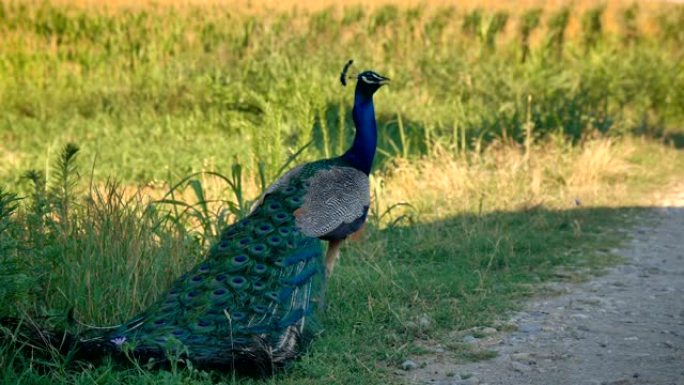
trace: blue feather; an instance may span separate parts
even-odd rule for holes
[[[284,266],[290,266],[298,263],[303,261],[307,261],[319,255],[318,250],[312,249],[307,249],[292,255],[284,260]]]
[[[315,275],[320,273],[320,269],[316,266],[309,266],[302,271],[298,274],[284,281],[283,283],[294,286],[299,286],[307,281]]]
[[[303,309],[294,309],[283,318],[277,322],[277,328],[283,329],[294,324],[304,317],[305,313]]]

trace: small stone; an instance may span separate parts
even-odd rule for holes
[[[571,317],[577,319],[585,320],[589,318],[589,316],[585,314],[579,313],[575,313],[577,314],[572,314]]]
[[[573,275],[571,272],[559,270],[559,271],[554,272],[554,276],[558,278],[565,279],[570,279],[574,277],[574,273]]]
[[[458,380],[452,383],[455,385],[476,385],[480,384],[480,380],[478,378],[474,377],[470,377],[470,378],[459,380]]]
[[[522,373],[525,373],[531,371],[531,367],[527,365],[517,361],[512,361],[510,364],[512,370]]]
[[[621,379],[619,380],[607,382],[602,382],[601,385],[631,385],[634,383],[629,379]]]
[[[490,327],[486,327],[480,330],[481,334],[487,336],[492,335],[497,333],[497,329]]]
[[[405,329],[409,331],[414,331],[418,329],[418,325],[414,322],[412,321],[407,321],[404,325]]]
[[[520,352],[518,353],[514,353],[510,354],[510,359],[513,361],[529,361],[531,357],[532,356],[528,353]]]
[[[406,371],[410,371],[415,369],[418,368],[418,364],[415,362],[411,360],[406,360],[401,364],[401,368]]]
[[[541,329],[541,328],[539,324],[529,323],[527,324],[523,324],[519,325],[518,330],[524,333],[531,334],[538,333]]]
[[[634,267],[629,265],[624,265],[626,266],[622,266],[619,268],[620,272],[627,274],[635,273],[638,270]]]
[[[595,297],[590,297],[578,300],[580,302],[590,305],[598,305],[602,303],[603,301],[601,298],[597,297],[593,296]]]
[[[470,335],[465,335],[462,340],[464,343],[471,344],[477,342],[477,340],[474,336]]]
[[[663,342],[663,345],[669,348],[673,348],[675,347],[673,343],[670,341],[668,340]]]
[[[421,330],[428,330],[431,326],[433,322],[431,318],[426,314],[422,314],[418,319],[418,326],[419,326]]]
[[[625,337],[624,340],[627,341],[636,341],[640,339],[636,336],[632,336],[630,337]]]

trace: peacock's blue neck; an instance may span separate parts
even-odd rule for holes
[[[342,157],[347,161],[355,168],[369,175],[370,173],[376,149],[377,141],[377,128],[372,95],[367,95],[357,90],[352,114],[354,123],[356,128],[355,138],[351,147]]]

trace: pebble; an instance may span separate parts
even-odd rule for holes
[[[601,298],[597,297],[587,297],[589,298],[579,299],[578,301],[585,304],[592,305],[597,305],[602,304],[603,300]]]
[[[531,371],[531,367],[527,365],[517,361],[513,361],[509,364],[513,370],[521,373],[525,373]]]
[[[480,380],[478,378],[474,377],[471,377],[469,378],[455,381],[453,384],[456,385],[476,385],[480,384]]]
[[[576,313],[571,315],[572,318],[585,320],[589,318],[589,316],[585,314],[580,313]]]
[[[486,328],[482,328],[480,332],[484,335],[487,336],[492,335],[497,333],[497,329],[490,327],[484,327]]]
[[[419,318],[418,320],[418,324],[421,330],[428,330],[431,326],[433,322],[431,318],[426,314],[422,314]]]
[[[415,369],[418,368],[418,364],[415,362],[411,360],[406,360],[401,364],[401,368],[406,371],[410,371]]]
[[[448,379],[442,380],[438,382],[433,383],[433,384],[438,385],[483,385],[478,378],[474,377],[470,377],[466,379]]]
[[[510,354],[510,359],[513,361],[529,361],[531,357],[532,356],[528,353],[521,352],[519,353],[514,353]]]
[[[464,336],[462,340],[463,340],[464,343],[471,344],[477,342],[477,340],[474,336],[470,335],[465,335],[467,336]]]
[[[531,334],[539,332],[541,330],[541,326],[539,324],[529,323],[527,324],[523,324],[519,325],[518,330],[521,332]]]

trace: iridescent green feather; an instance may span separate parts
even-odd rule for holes
[[[265,362],[256,363],[267,368],[288,360],[301,351],[301,337],[312,332],[314,312],[321,293],[324,276],[322,261],[323,248],[320,239],[305,236],[296,228],[293,213],[303,203],[308,187],[307,179],[318,170],[331,166],[330,162],[315,162],[304,166],[299,174],[268,194],[260,205],[246,218],[224,229],[219,241],[211,247],[205,260],[175,281],[169,290],[142,314],[102,338],[116,350],[129,351],[140,358],[155,358],[163,361],[168,353],[180,354],[199,366],[235,366],[235,360],[256,361],[254,357],[262,357]]]

